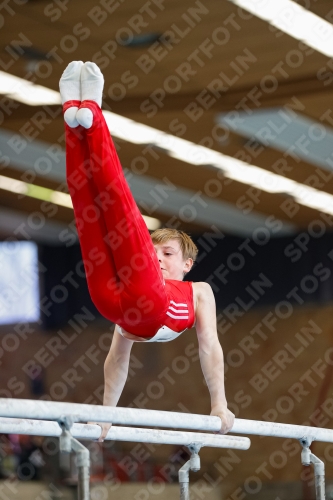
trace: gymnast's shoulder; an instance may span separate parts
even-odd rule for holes
[[[212,288],[210,284],[206,282],[192,282],[193,291],[193,295],[195,307],[195,311],[197,311],[198,302],[203,301],[208,299],[216,301],[215,300],[215,299]]]

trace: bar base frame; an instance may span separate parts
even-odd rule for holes
[[[310,447],[313,439],[305,437],[299,440],[302,446],[301,459],[303,465],[308,466],[313,463],[314,468],[315,482],[315,486],[316,500],[325,500],[326,496],[325,491],[325,464],[315,455],[311,452]]]

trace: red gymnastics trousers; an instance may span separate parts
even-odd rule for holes
[[[164,324],[176,331],[181,331],[192,326],[194,321],[193,294],[192,283],[164,279],[148,229],[132,195],[125,177],[105,120],[101,110],[94,101],[67,101],[63,107],[64,113],[71,105],[89,108],[93,114],[93,124],[88,130],[80,126],[71,129],[66,123],[66,172],[67,182],[73,205],[80,244],[91,299],[101,314],[133,335],[144,337],[153,337]]]

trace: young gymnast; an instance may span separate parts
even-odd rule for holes
[[[224,384],[224,369],[223,352],[217,336],[215,299],[210,285],[204,282],[184,282],[183,278],[190,270],[196,258],[197,248],[189,236],[183,232],[171,229],[156,230],[151,236],[129,188],[101,109],[104,80],[99,68],[92,62],[73,61],[66,68],[60,80],[60,90],[64,113],[66,140],[66,178],[74,209],[76,222],[89,291],[93,302],[102,315],[116,324],[112,344],[104,365],[105,382],[104,405],[116,406],[127,378],[131,347],[134,341],[147,342],[165,342],[174,339],[187,329],[195,325],[198,339],[200,362],[211,397],[211,414],[221,417],[221,433],[227,433],[233,425],[234,416],[227,407]],[[99,440],[103,441],[112,424],[99,424],[103,428]]]

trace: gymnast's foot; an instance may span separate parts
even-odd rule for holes
[[[98,66],[94,63],[90,62],[86,62],[83,66],[81,72],[81,100],[83,101],[88,100],[96,102],[100,108],[101,107],[102,101],[102,95],[104,83],[104,78]],[[81,107],[76,114],[76,118],[79,124],[88,129],[92,126],[93,120],[93,113],[89,108]]]
[[[68,101],[81,101],[81,84],[80,80],[81,76],[81,71],[84,63],[81,61],[72,61],[66,68],[63,73],[60,80],[59,85],[62,103],[63,104]],[[64,120],[69,126],[73,128],[77,127],[79,123],[76,118],[76,114],[78,110],[78,106],[72,106],[65,111],[64,116]]]

